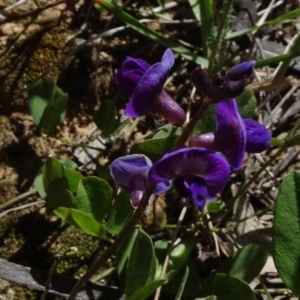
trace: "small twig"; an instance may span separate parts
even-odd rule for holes
[[[172,240],[168,248],[167,254],[164,261],[163,267],[161,272],[160,279],[163,279],[166,275],[166,273],[170,257],[171,252],[173,248],[180,228],[185,215],[187,211],[188,202],[186,199],[186,203],[184,207],[182,208],[180,216],[179,216],[175,232],[174,233]],[[156,291],[155,295],[154,300],[158,300],[159,298],[162,286],[159,286]]]
[[[51,3],[41,7],[36,8],[38,9],[28,11],[28,12],[23,13],[19,14],[13,14],[6,16],[6,18],[1,20],[0,18],[0,24],[16,21],[23,19],[27,17],[35,17],[43,11],[47,9],[51,8],[63,3],[65,3],[69,0],[59,0],[54,3]]]
[[[45,289],[42,295],[40,300],[45,300],[50,288],[51,288],[51,283],[52,279],[57,267],[66,256],[68,254],[73,253],[78,251],[76,247],[71,247],[62,254],[58,254],[56,257],[56,259],[51,268],[45,285]]]
[[[212,232],[211,230],[214,241],[217,255],[218,255],[219,258],[220,256],[220,251],[219,244],[218,242],[216,233],[213,230]],[[210,219],[210,216],[207,212],[206,215],[208,219],[208,226],[210,230],[214,229],[213,228],[213,225]]]
[[[26,204],[13,208],[7,210],[1,213],[0,214],[0,219],[7,214],[13,211],[17,211],[20,210],[33,206],[43,204],[44,206],[45,202],[46,201],[37,201],[35,202],[34,202]]]
[[[37,189],[33,189],[31,190],[26,192],[16,197],[11,199],[3,204],[0,205],[0,210],[2,210],[12,205],[21,200],[23,200],[23,199],[33,195],[37,193]]]

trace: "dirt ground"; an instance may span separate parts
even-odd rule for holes
[[[17,7],[4,12],[3,9],[12,5],[15,0],[0,0],[0,210],[36,202],[40,200],[39,196],[35,193],[18,201],[14,206],[4,206],[17,197],[33,190],[34,178],[43,164],[49,156],[74,159],[82,168],[84,175],[96,174],[96,170],[85,167],[74,154],[76,147],[72,147],[66,140],[74,142],[87,142],[99,134],[93,121],[93,114],[104,99],[117,99],[116,104],[121,115],[126,99],[116,91],[113,79],[114,74],[124,58],[128,55],[141,57],[150,62],[158,61],[164,48],[154,43],[130,29],[124,29],[119,33],[87,43],[99,33],[123,24],[105,13],[100,13],[86,0],[62,0],[29,0]],[[77,246],[79,250],[78,255],[70,258],[59,266],[57,271],[75,276],[80,275],[96,254],[98,247],[106,247],[95,238],[89,237],[64,224],[43,206],[37,205],[6,213],[0,220],[0,257],[19,264],[43,270],[50,270],[56,254],[64,252],[71,246]],[[34,123],[28,107],[27,94],[29,86],[41,77],[57,81],[58,86],[69,95],[67,118],[50,136],[43,135]],[[270,104],[264,105],[258,119],[268,125],[274,137],[284,137],[299,116],[300,108],[300,91],[298,87],[299,71],[291,69],[287,75],[293,76],[294,83],[287,85]],[[287,171],[300,166],[299,148],[295,147],[283,155],[277,164],[271,167],[268,171],[273,176],[262,175],[250,188],[249,197],[255,209],[261,209],[272,203],[277,195],[278,182],[274,178],[280,178]],[[198,29],[194,24],[178,29],[175,25],[150,23],[149,26],[173,37],[192,48],[199,48]],[[189,75],[196,64],[187,63],[179,71],[169,89],[186,109],[191,89]],[[40,293],[0,281],[0,293],[6,300],[19,299],[39,299]],[[290,37],[298,30],[294,22],[287,22],[264,34],[269,36],[271,41],[286,46]],[[137,139],[162,123],[161,120],[148,117],[141,120],[132,137]],[[175,18],[194,18],[188,4],[181,4],[168,13]],[[300,5],[296,1],[285,1],[285,4],[272,12],[271,19]],[[260,159],[264,161],[273,150],[261,157],[249,158],[248,165],[253,165],[248,174],[254,169]],[[257,93],[258,102],[262,103],[270,94],[276,92],[276,87],[270,91]],[[156,1],[142,1],[139,5],[148,9],[158,5]],[[103,150],[98,157],[106,161],[108,148]],[[183,58],[177,57],[175,69],[183,62]],[[270,224],[272,220],[271,214],[263,222]],[[265,70],[257,70],[261,76],[265,76]],[[116,283],[116,279],[112,276],[109,283]],[[110,261],[106,267],[110,268]]]

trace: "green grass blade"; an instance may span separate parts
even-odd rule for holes
[[[280,63],[275,72],[273,78],[275,79],[279,79],[283,77],[286,71],[289,66],[292,59],[292,57],[287,59],[286,59]],[[290,52],[297,51],[297,49],[300,49],[300,33],[298,33],[291,41],[291,42],[287,47],[285,52]]]
[[[199,23],[201,22],[200,5],[199,0],[188,0],[193,12],[196,19]]]
[[[228,30],[229,22],[230,11],[231,11],[233,0],[229,0],[227,3],[223,12],[221,22],[219,26],[218,25],[218,30],[216,38],[214,41],[212,48],[212,53],[209,60],[209,64],[208,73],[211,74],[213,73],[215,60],[219,49],[221,39],[225,36],[225,31]],[[219,65],[222,64],[225,56],[221,54],[226,52],[224,51],[220,51],[219,53],[223,58],[222,60],[221,58],[221,63],[219,60]]]
[[[94,2],[98,4],[103,8],[120,20],[122,21],[135,30],[141,34],[166,47],[171,49],[176,52],[180,54],[187,59],[192,61],[198,64],[200,64],[204,67],[208,67],[208,61],[204,58],[192,52],[188,49],[176,42],[170,39],[166,38],[157,32],[148,28],[148,27],[141,23],[136,19],[122,10],[106,1],[102,0],[94,0]]]
[[[241,30],[229,33],[226,37],[226,39],[230,39],[235,38],[242,35],[258,30],[268,25],[270,26],[279,24],[280,23],[287,20],[298,17],[300,14],[300,8],[298,8],[281,16],[269,21],[268,21],[264,24],[260,26],[256,26]]]
[[[211,47],[214,41],[215,35],[214,22],[214,18],[213,1],[211,0],[199,0],[200,5],[201,23],[201,36],[202,46],[204,54],[205,57],[209,57],[211,53]]]
[[[281,62],[282,61],[289,60],[296,57],[300,56],[300,49],[298,50],[292,51],[288,53],[276,56],[276,57],[269,58],[267,59],[263,59],[256,62],[255,67],[255,68],[259,68],[277,63]]]

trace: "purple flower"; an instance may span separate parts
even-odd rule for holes
[[[232,68],[227,72],[223,71],[214,75],[211,79],[206,71],[200,67],[200,66],[193,71],[191,75],[191,78],[197,90],[200,94],[204,96],[208,96],[213,99],[214,102],[218,102],[222,101],[239,96],[243,91],[249,79],[253,72],[255,63],[254,61],[250,61],[239,64]]]
[[[196,206],[201,210],[203,210],[206,200],[215,198],[218,193],[221,193],[230,175],[230,168],[226,159],[222,154],[209,151],[202,148],[183,148],[166,154],[155,163],[154,163],[149,172],[149,181],[155,183],[168,182],[170,179],[175,178],[174,185],[179,194],[184,197],[188,197],[191,196]]]
[[[182,126],[185,120],[186,116],[183,110],[163,89],[165,83],[167,79],[170,70],[174,63],[174,56],[171,50],[167,49],[164,53],[161,62],[155,64],[151,66],[146,62],[141,59],[136,59],[129,57],[123,62],[120,69],[116,75],[115,80],[120,89],[130,97],[130,101],[125,109],[125,114],[130,117],[136,117],[152,113],[157,113],[176,126]]]
[[[138,206],[141,199],[144,191],[148,183],[148,172],[152,165],[150,159],[143,155],[138,154],[134,154],[118,158],[111,163],[110,168],[110,172],[112,177],[118,184],[123,189],[130,194],[131,203],[134,208]],[[157,194],[162,193],[168,190],[171,186],[171,181],[164,182],[158,183],[153,193],[153,194]]]
[[[211,151],[218,151],[224,154],[232,168],[234,172],[242,167],[245,151],[253,153],[258,153],[263,151],[270,147],[271,136],[266,127],[253,120],[249,119],[243,120],[239,113],[237,104],[234,98],[229,100],[221,102],[216,105],[216,131],[214,132],[197,135],[191,138],[189,141],[190,146],[203,147]]]
[[[271,146],[271,135],[269,131],[267,130],[265,126],[257,122],[252,119],[243,119],[246,129],[247,137],[245,150],[249,153],[259,153],[266,150],[267,149]]]

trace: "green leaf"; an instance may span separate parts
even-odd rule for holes
[[[47,204],[48,208],[53,209],[53,210],[59,207],[69,207],[69,208],[73,207],[75,200],[74,196],[71,192],[67,190],[67,183],[65,178],[61,178],[63,179],[57,179],[52,182],[51,183],[47,192],[47,196],[46,196],[45,200]]]
[[[64,175],[66,179],[68,186],[68,190],[70,190],[70,192],[74,193],[77,191],[78,187],[79,184],[82,179],[84,179],[83,175],[79,172],[73,169],[65,168],[64,169]]]
[[[186,266],[188,269],[188,275],[187,277],[185,286],[183,290],[182,295],[184,297],[188,297],[193,299],[198,298],[200,289],[200,283],[197,272],[192,261],[188,260],[186,264]],[[164,292],[170,294],[175,295],[178,293],[178,289],[183,281],[185,276],[185,266],[179,270],[179,271],[167,284],[162,287],[164,288],[162,288]]]
[[[101,105],[98,111],[97,110],[94,116],[94,121],[97,126],[101,131],[104,136],[108,137],[114,130],[116,126],[116,119],[117,111],[114,102],[110,100],[104,100],[101,104]]]
[[[156,259],[152,242],[151,238],[147,234],[141,230],[139,230],[134,242],[129,258],[126,272],[125,293],[128,299],[140,290],[154,281],[155,277],[156,267]],[[148,295],[146,297],[138,299],[145,299]]]
[[[62,164],[55,158],[49,158],[45,164],[42,168],[42,170],[43,182],[46,193],[48,193],[49,188],[50,184],[56,180],[65,178],[64,177],[64,169]]]
[[[200,296],[204,297],[212,295],[216,295],[218,300],[229,300],[236,299],[251,300],[255,300],[255,297],[251,289],[248,284],[237,278],[230,276],[226,274],[212,274],[207,277],[201,284]]]
[[[214,105],[210,105],[206,112],[205,112],[196,125],[193,131],[193,135],[199,134],[202,133],[211,132],[215,131],[215,105],[213,104]]]
[[[240,279],[248,283],[250,283],[255,277],[259,275],[266,262],[268,257],[268,253],[265,248],[255,244],[250,244],[237,251],[231,256],[226,259],[218,269],[215,273],[222,273],[230,275]]]
[[[123,286],[125,285],[124,280],[124,278],[127,267],[128,262],[134,243],[139,231],[138,229],[134,229],[123,242],[118,250],[116,254],[116,259],[117,271],[120,277]]]
[[[170,124],[169,124],[155,134],[153,137],[153,139],[164,138],[171,136],[180,136],[182,132],[182,129],[174,126]]]
[[[63,95],[55,98],[50,102],[48,104],[44,111],[40,124],[39,124],[41,128],[44,132],[48,133],[54,129],[56,125],[57,125],[63,121],[66,115],[67,106],[68,100],[68,96],[69,95],[65,94]]]
[[[73,161],[69,159],[61,158],[60,157],[59,161],[62,165],[63,164],[64,167],[70,169],[74,169],[74,170],[78,168],[78,165]]]
[[[75,226],[90,235],[98,237],[104,237],[105,233],[104,227],[100,224],[90,215],[72,208],[71,208],[60,207],[53,211],[56,215],[68,223]]]
[[[34,181],[34,185],[38,192],[41,198],[45,198],[47,195],[45,191],[43,181],[42,171],[41,168],[38,172],[38,173],[35,177]]]
[[[43,130],[47,133],[51,131],[58,124],[65,118],[66,111],[68,98],[68,95],[63,93],[61,89],[55,85],[56,83],[41,79],[34,84],[29,88],[28,99],[29,103],[29,107],[34,120],[37,125]]]
[[[44,99],[38,96],[31,95],[28,100],[29,102],[29,108],[31,112],[31,114],[36,125],[39,125],[41,121],[43,115],[47,105],[47,100]]]
[[[95,0],[95,2],[112,14],[117,18],[141,34],[166,47],[166,48],[170,48],[174,51],[180,54],[187,59],[192,61],[205,67],[209,66],[208,65],[208,61],[204,58],[193,52],[169,38],[165,37],[159,33],[149,28],[123,10],[113,5],[107,1],[103,0]]]
[[[101,223],[106,215],[111,205],[112,197],[112,192],[110,187],[108,183],[100,178],[91,176],[85,178],[79,183],[77,192],[76,197],[75,208],[81,211],[92,215],[94,219]]]
[[[150,158],[151,160],[155,160],[157,159],[165,153],[169,151],[173,148],[176,143],[178,136],[170,136],[166,138],[161,138],[148,140],[144,142],[138,143],[132,146],[130,153],[133,154],[143,154]]]
[[[244,118],[252,118],[255,112],[256,106],[257,103],[256,98],[252,90],[248,89],[245,89],[241,95],[236,98],[236,100],[238,104],[241,116]]]
[[[154,293],[156,289],[160,286],[164,284],[165,280],[163,279],[158,279],[146,284],[146,285],[142,287],[131,295],[131,296],[128,297],[128,300],[143,300],[145,299],[153,293]]]
[[[110,211],[108,216],[107,229],[111,234],[119,234],[119,233],[123,228],[125,224],[126,224],[133,212],[133,209],[131,205],[129,196],[126,192],[122,191],[121,191],[116,198],[111,210]]]
[[[300,238],[299,240],[300,227],[300,173],[294,171],[289,174],[286,177],[283,181],[275,203],[274,221],[273,230],[273,256],[275,265],[279,275],[287,287],[292,290],[292,292],[298,296],[300,296],[300,287],[299,283],[300,273],[300,256],[299,252],[300,246]]]
[[[219,211],[223,208],[224,208],[225,204],[224,202],[219,202],[221,201],[212,200],[214,201],[207,201],[205,205],[205,210],[209,213],[215,213]]]

